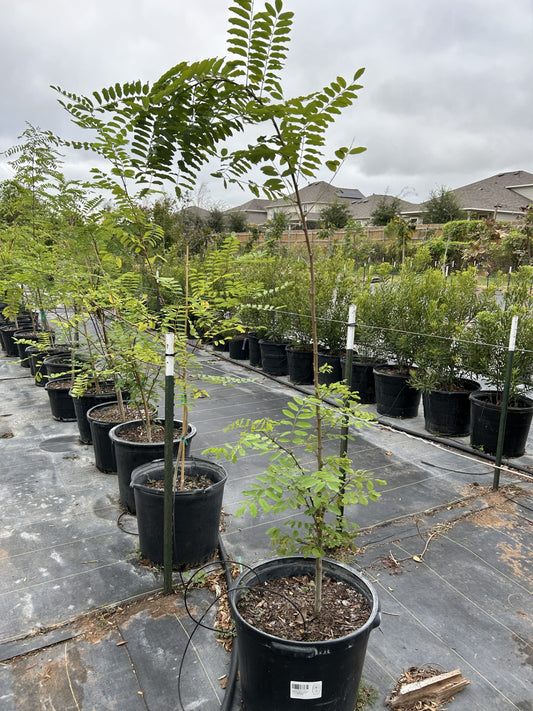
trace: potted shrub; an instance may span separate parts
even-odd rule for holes
[[[161,394],[161,375],[164,362],[164,345],[160,335],[144,328],[143,324],[150,323],[150,317],[142,305],[136,304],[136,320],[131,312],[126,320],[118,319],[114,322],[110,335],[110,346],[115,354],[118,368],[128,384],[130,395],[130,405],[136,407],[142,415],[139,419],[125,421],[115,425],[109,431],[109,438],[113,445],[118,479],[120,504],[132,513],[136,512],[134,494],[130,486],[132,471],[137,467],[156,459],[162,458],[164,453],[164,420],[154,417]],[[174,426],[176,433],[173,443],[174,455],[177,456],[184,423],[176,420]],[[190,443],[196,432],[196,428],[189,424],[186,428],[186,454],[190,453]],[[136,323],[136,328],[132,329],[132,323]]]
[[[431,299],[426,302],[427,311],[424,325],[425,339],[416,355],[417,369],[411,377],[412,384],[422,392],[425,426],[426,431],[442,436],[459,437],[470,435],[470,393],[480,388],[480,384],[469,376],[465,344],[469,337],[471,325],[478,311],[483,310],[489,297],[486,291],[478,290],[475,270],[471,269],[466,271],[453,273],[447,277],[440,271],[434,270],[431,278],[436,287]]]
[[[317,280],[317,295],[316,299],[317,313],[317,336],[320,347],[318,362],[319,366],[319,383],[324,384],[339,382],[343,377],[341,359],[344,354],[346,335],[346,324],[349,307],[354,301],[356,286],[353,276],[353,261],[347,258],[340,250],[332,255],[323,255],[316,262]],[[330,366],[325,370],[324,365]]]
[[[490,454],[496,453],[500,419],[505,388],[509,339],[513,317],[518,316],[516,346],[511,373],[508,408],[504,439],[503,456],[518,457],[524,454],[533,415],[533,400],[525,395],[524,387],[530,383],[533,370],[533,352],[531,348],[533,337],[532,297],[530,291],[533,272],[532,267],[521,267],[508,288],[501,298],[495,295],[490,306],[477,314],[469,333],[469,349],[468,358],[469,368],[486,382],[489,388],[470,393],[472,426],[470,440],[472,446]]]
[[[422,306],[416,302],[420,295],[408,287],[415,285],[416,274],[404,269],[399,281],[388,278],[376,283],[366,283],[356,296],[357,314],[357,329],[356,354],[354,358],[355,375],[352,387],[359,387],[366,402],[376,402],[377,412],[391,417],[408,418],[417,416],[421,394],[409,383],[415,364],[416,344],[414,334],[420,327],[419,319]]]
[[[243,278],[248,279],[254,286],[254,292],[240,308],[239,315],[246,332],[249,344],[250,364],[255,367],[262,367],[262,353],[265,352],[267,357],[265,372],[275,375],[286,375],[288,371],[286,347],[290,326],[290,316],[282,313],[287,307],[285,292],[290,285],[288,281],[290,258],[279,254],[268,254],[260,250],[245,255],[239,263]]]
[[[309,312],[309,297],[310,283],[308,266],[303,260],[293,261],[291,263],[291,283],[283,294],[286,303],[290,305],[289,326],[286,336],[289,342],[286,347],[287,363],[287,373],[291,382],[300,385],[308,385],[314,383],[311,316]]]

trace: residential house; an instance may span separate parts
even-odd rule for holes
[[[302,188],[299,192],[303,210],[306,216],[307,225],[312,228],[319,227],[321,222],[320,212],[326,207],[336,202],[345,203],[350,210],[352,202],[364,198],[363,194],[357,189],[338,188],[324,181],[318,181]],[[289,217],[291,228],[298,228],[302,225],[293,194],[286,198],[269,202],[267,206],[267,219],[271,219],[277,212],[283,212]]]
[[[271,204],[271,200],[257,198],[253,198],[245,203],[236,207],[229,208],[225,213],[238,212],[244,213],[248,224],[261,225],[267,221],[267,207]]]
[[[503,222],[516,222],[522,218],[527,207],[533,204],[533,174],[522,170],[504,172],[452,190],[465,214],[465,219],[475,219],[490,218]],[[422,203],[420,214],[422,214],[424,206]]]
[[[527,171],[507,171],[450,191],[455,195],[464,213],[464,219],[492,218],[504,222],[514,222],[520,220],[528,206],[533,205],[533,174]],[[353,219],[366,226],[372,223],[372,214],[381,201],[397,201],[400,215],[413,222],[422,222],[425,203],[418,204],[409,202],[393,196],[376,194],[366,197],[356,188],[339,188],[324,181],[318,181],[302,188],[300,195],[308,226],[317,229],[321,224],[320,214],[323,209],[336,201],[347,205]],[[262,199],[253,199],[226,212],[240,211],[246,214],[248,222],[260,225],[273,218],[276,213],[283,212],[289,216],[291,229],[297,229],[301,227],[299,216],[293,195],[286,198],[273,201]]]
[[[380,194],[374,194],[363,198],[352,203],[350,207],[350,211],[354,220],[365,226],[372,224],[372,216],[374,212],[380,205],[383,201],[387,204],[392,203],[396,205],[399,214],[408,213],[419,210],[419,205],[409,202],[393,196]]]
[[[183,208],[182,215],[187,219],[193,222],[207,222],[210,215],[210,211],[203,208],[196,206],[193,205]]]

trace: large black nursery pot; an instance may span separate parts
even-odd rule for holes
[[[71,377],[82,369],[84,364],[87,364],[89,359],[85,355],[76,353],[73,358],[71,352],[61,352],[61,353],[49,355],[44,359],[43,364],[48,378],[58,377]]]
[[[332,354],[325,352],[319,352],[318,357],[318,363],[319,369],[318,380],[320,384],[329,385],[341,381],[343,378],[341,363],[341,356]],[[320,369],[323,365],[328,365],[332,368],[330,372],[321,372]]]
[[[70,391],[73,401],[79,432],[79,439],[82,444],[92,444],[92,437],[90,425],[87,416],[88,411],[95,406],[104,403],[108,403],[116,400],[117,395],[113,382],[109,383],[102,383],[102,392],[86,393],[80,396],[76,396]]]
[[[479,390],[470,394],[471,416],[471,429],[470,442],[472,447],[480,449],[484,452],[492,455],[496,454],[500,421],[502,406],[500,402],[501,394],[491,390]],[[533,400],[528,397],[521,395],[512,402],[508,407],[503,446],[503,456],[510,458],[522,456],[526,450],[526,446],[533,415]]]
[[[31,318],[19,318],[18,323],[8,322],[0,327],[0,336],[2,341],[2,345],[5,351],[7,356],[18,358],[18,347],[14,340],[15,334],[17,331],[21,331],[23,328],[30,329],[32,328]]]
[[[69,392],[72,386],[72,382],[71,378],[60,377],[47,381],[44,387],[48,395],[52,416],[55,420],[69,422],[77,420],[73,402]]]
[[[143,424],[143,420],[134,420],[116,425],[109,432],[109,436],[113,444],[115,453],[118,478],[120,504],[126,508],[130,513],[136,513],[134,493],[130,486],[131,480],[131,474],[134,469],[153,460],[164,458],[164,442],[146,442],[130,441],[120,436],[129,429],[133,429]],[[177,456],[181,436],[182,422],[174,420],[174,427],[177,431],[176,437],[173,441],[173,455]],[[197,431],[195,427],[189,424],[186,440],[185,456],[189,458],[191,441]],[[164,419],[155,419],[156,424],[164,425]]]
[[[390,417],[403,419],[412,418],[417,416],[422,393],[408,383],[409,375],[404,375],[394,371],[394,366],[378,366],[373,369],[376,399],[376,407],[378,414],[382,414]]]
[[[261,367],[262,365],[261,355],[260,340],[259,336],[255,334],[249,334],[248,338],[249,346],[249,357],[250,365],[254,367]]]
[[[370,618],[361,628],[341,638],[319,642],[290,641],[268,634],[253,627],[239,614],[238,601],[257,582],[297,575],[314,575],[315,559],[293,556],[268,560],[241,574],[228,596],[236,629],[242,695],[246,711],[298,711],[316,709],[323,711],[354,711],[370,632],[380,624],[380,610],[377,596],[371,585],[349,566],[326,559],[323,560],[324,574],[353,586],[368,600],[371,608]]]
[[[285,343],[278,343],[264,339],[260,339],[259,343],[261,354],[261,360],[263,372],[271,375],[280,376],[288,375],[288,363]]]
[[[244,337],[237,337],[232,339],[228,342],[229,348],[229,355],[231,359],[238,360],[249,360],[249,338],[242,336]]]
[[[377,361],[360,361],[355,359],[352,362],[351,384],[350,388],[352,392],[357,392],[359,396],[359,401],[363,404],[372,404],[376,402],[376,387],[374,373],[374,368],[386,366],[385,363]],[[341,360],[342,378],[346,380],[346,358],[342,356]]]
[[[30,371],[34,378],[35,385],[43,388],[48,379],[47,369],[43,361],[48,357],[54,355],[64,355],[70,352],[69,347],[57,345],[43,350],[37,346],[26,346],[26,355],[29,361]]]
[[[229,350],[229,345],[227,340],[222,340],[215,343],[213,343],[213,350],[219,352],[228,352]]]
[[[182,570],[201,565],[212,558],[218,547],[218,538],[224,488],[227,477],[224,467],[207,459],[194,456],[185,460],[185,475],[195,477],[206,476],[212,483],[206,488],[173,492],[173,566]],[[157,460],[136,468],[131,474],[131,486],[134,494],[137,517],[141,556],[155,564],[164,564],[164,490],[147,486],[147,481],[164,481],[164,460]]]
[[[465,378],[455,380],[456,389],[434,390],[423,393],[422,398],[425,423],[425,429],[430,433],[446,437],[464,437],[470,434],[470,393],[480,389],[480,384],[475,381]]]
[[[286,348],[288,373],[290,381],[295,384],[302,385],[312,384],[314,381],[313,358],[313,352],[309,350],[301,350],[288,346]]]
[[[16,342],[16,346],[20,364],[23,367],[30,368],[30,364],[28,356],[26,352],[28,345],[27,343],[18,342],[18,339],[23,339],[26,341],[38,342],[42,331],[24,330],[24,329],[15,332],[13,337]]]
[[[28,362],[30,370],[30,374],[35,378],[37,373],[39,367],[39,373],[44,358],[42,350],[38,346],[34,345],[26,345],[25,350],[25,356]],[[44,382],[42,382],[42,386],[44,386]]]
[[[117,468],[114,445],[109,436],[110,429],[121,423],[121,420],[110,421],[99,419],[98,413],[110,406],[118,405],[118,401],[114,400],[95,405],[87,411],[87,418],[90,429],[95,461],[95,466],[101,471],[105,473],[117,473]]]

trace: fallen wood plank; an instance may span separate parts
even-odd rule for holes
[[[400,689],[395,697],[390,700],[389,705],[392,709],[396,709],[407,706],[422,700],[440,703],[450,698],[470,684],[470,681],[463,677],[459,669],[452,671],[418,681],[403,685]]]

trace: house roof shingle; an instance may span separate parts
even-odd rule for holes
[[[398,200],[398,205],[400,212],[415,210],[420,207],[418,205],[386,194],[372,194],[372,195],[356,201],[350,205],[350,211],[355,219],[365,220],[370,218],[374,211],[383,200],[386,202],[394,200]]]
[[[533,183],[533,174],[520,170],[501,173],[479,181],[452,190],[463,209],[482,210],[493,210],[497,207],[501,211],[519,212],[533,202],[525,197],[508,188]]]
[[[266,212],[267,206],[271,204],[271,201],[267,199],[254,198],[238,206],[229,208],[226,212]]]
[[[364,198],[363,194],[357,189],[349,188],[338,188],[324,181],[318,181],[305,186],[300,191],[300,197],[303,203],[315,204],[320,203],[331,203],[337,200],[354,200]],[[270,203],[270,207],[281,207],[294,198],[294,193],[286,198],[274,201]]]

